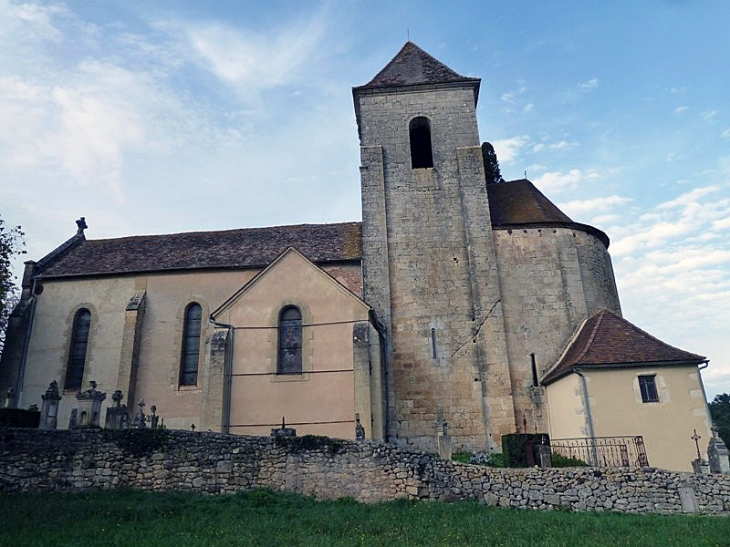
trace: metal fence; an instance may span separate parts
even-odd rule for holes
[[[605,437],[583,438],[550,439],[551,451],[565,457],[580,460],[591,466],[598,467],[648,467],[649,465],[642,436],[629,436],[625,437]]]

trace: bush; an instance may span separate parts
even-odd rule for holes
[[[305,435],[301,437],[291,437],[279,436],[275,437],[275,442],[280,446],[287,446],[291,447],[292,452],[303,452],[315,450],[326,450],[332,454],[338,453],[344,448],[344,442],[324,436],[310,435]]]
[[[502,452],[505,458],[506,467],[514,467],[518,468],[525,467],[539,463],[538,448],[543,443],[549,444],[549,437],[545,434],[524,434],[517,433],[502,435]],[[532,463],[528,458],[528,449],[531,447]]]
[[[466,463],[494,467],[505,467],[505,460],[503,454],[495,452],[489,452],[484,451],[480,452],[470,453],[468,452],[456,453],[452,455],[452,460],[461,463]]]
[[[588,467],[589,465],[584,461],[578,458],[568,457],[556,452],[552,452],[552,467]]]

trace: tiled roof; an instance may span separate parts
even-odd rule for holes
[[[337,224],[312,224],[217,231],[124,237],[115,239],[87,240],[79,233],[38,262],[37,271],[44,278],[122,274],[144,272],[207,269],[239,269],[265,267],[291,245],[313,262],[318,263],[358,260],[362,257],[361,222],[350,222]],[[492,222],[495,228],[502,229],[519,226],[561,225],[593,233],[608,245],[608,238],[603,232],[589,226],[574,223],[542,194],[529,180],[520,180],[487,185],[489,196]]]
[[[657,366],[679,364],[698,364],[704,362],[707,358],[671,346],[654,337],[609,310],[602,310],[584,322],[578,333],[571,342],[558,363],[544,376],[542,383],[548,384],[571,372],[576,368],[610,368],[646,365]]]
[[[530,227],[534,226],[557,225],[578,229],[596,236],[608,247],[609,239],[605,233],[591,226],[574,222],[536,188],[532,182],[526,179],[507,182],[487,184],[491,222],[495,228],[506,228],[518,226]]]
[[[468,78],[460,75],[436,59],[412,42],[408,41],[388,64],[368,83],[355,89],[364,89],[447,83],[461,82],[480,83],[480,78]]]
[[[294,247],[315,263],[359,260],[362,254],[361,243],[361,222],[349,222],[339,224],[301,225],[159,235],[125,237],[116,239],[86,240],[78,243],[41,270],[41,277],[81,276],[200,269],[241,269],[266,266],[289,247]]]
[[[490,207],[491,220],[493,224],[521,224],[555,222],[572,223],[571,219],[566,215],[537,189],[532,182],[526,179],[487,185]]]

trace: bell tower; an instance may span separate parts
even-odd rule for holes
[[[437,416],[444,416],[456,450],[482,450],[497,447],[502,434],[516,430],[495,252],[482,155],[479,140],[476,111],[480,80],[461,76],[409,41],[369,83],[352,89],[361,146],[364,299],[372,306],[385,331],[385,361],[387,412],[385,436],[390,442],[435,451]]]

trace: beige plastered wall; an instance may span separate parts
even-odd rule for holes
[[[72,408],[77,408],[76,391],[63,391],[75,313],[82,308],[90,309],[92,317],[82,388],[88,389],[90,380],[97,381],[97,390],[108,393],[101,412],[102,425],[113,391],[122,389],[125,403],[135,412],[140,399],[145,401],[147,414],[154,404],[166,427],[188,429],[194,424],[199,428],[220,430],[220,423],[202,423],[203,408],[210,395],[220,400],[220,394],[203,393],[206,358],[206,340],[215,330],[207,320],[209,314],[258,274],[259,270],[178,273],[165,273],[84,279],[42,280],[43,292],[37,296],[37,303],[24,374],[23,386],[18,405],[24,409],[34,403],[41,407],[42,397],[52,380],[57,380],[62,393],[58,417],[58,428],[67,428]],[[198,386],[185,386],[178,385],[184,311],[191,302],[199,303],[203,310]],[[130,319],[126,308],[132,296],[144,292],[144,304],[139,313],[140,327],[134,401],[128,401],[128,385],[120,385],[120,362],[130,358],[127,351],[123,351],[125,324]],[[360,267],[356,263],[324,267],[333,272],[332,277],[360,292]],[[221,384],[206,387],[210,390],[222,390]],[[351,347],[352,332],[347,338]]]
[[[639,435],[643,437],[650,466],[676,471],[692,471],[691,463],[697,456],[695,443],[691,438],[695,429],[701,437],[700,446],[702,457],[706,459],[706,448],[711,436],[709,415],[696,366],[662,366],[639,368],[602,370],[583,369],[595,436],[630,436]],[[588,436],[580,378],[575,374],[571,374],[547,387],[550,410],[551,438],[582,437]],[[643,403],[639,387],[638,375],[655,375],[659,399],[658,403]]]
[[[219,322],[234,326],[231,389],[230,433],[267,435],[285,419],[287,425],[296,429],[298,435],[315,434],[341,438],[355,438],[355,413],[359,414],[367,436],[371,437],[370,375],[361,369],[368,366],[367,362],[355,362],[353,341],[353,327],[358,322],[367,324],[368,308],[359,298],[292,249],[284,255],[238,294],[217,317]],[[301,310],[303,327],[302,374],[277,374],[278,323],[280,310],[292,304]]]

